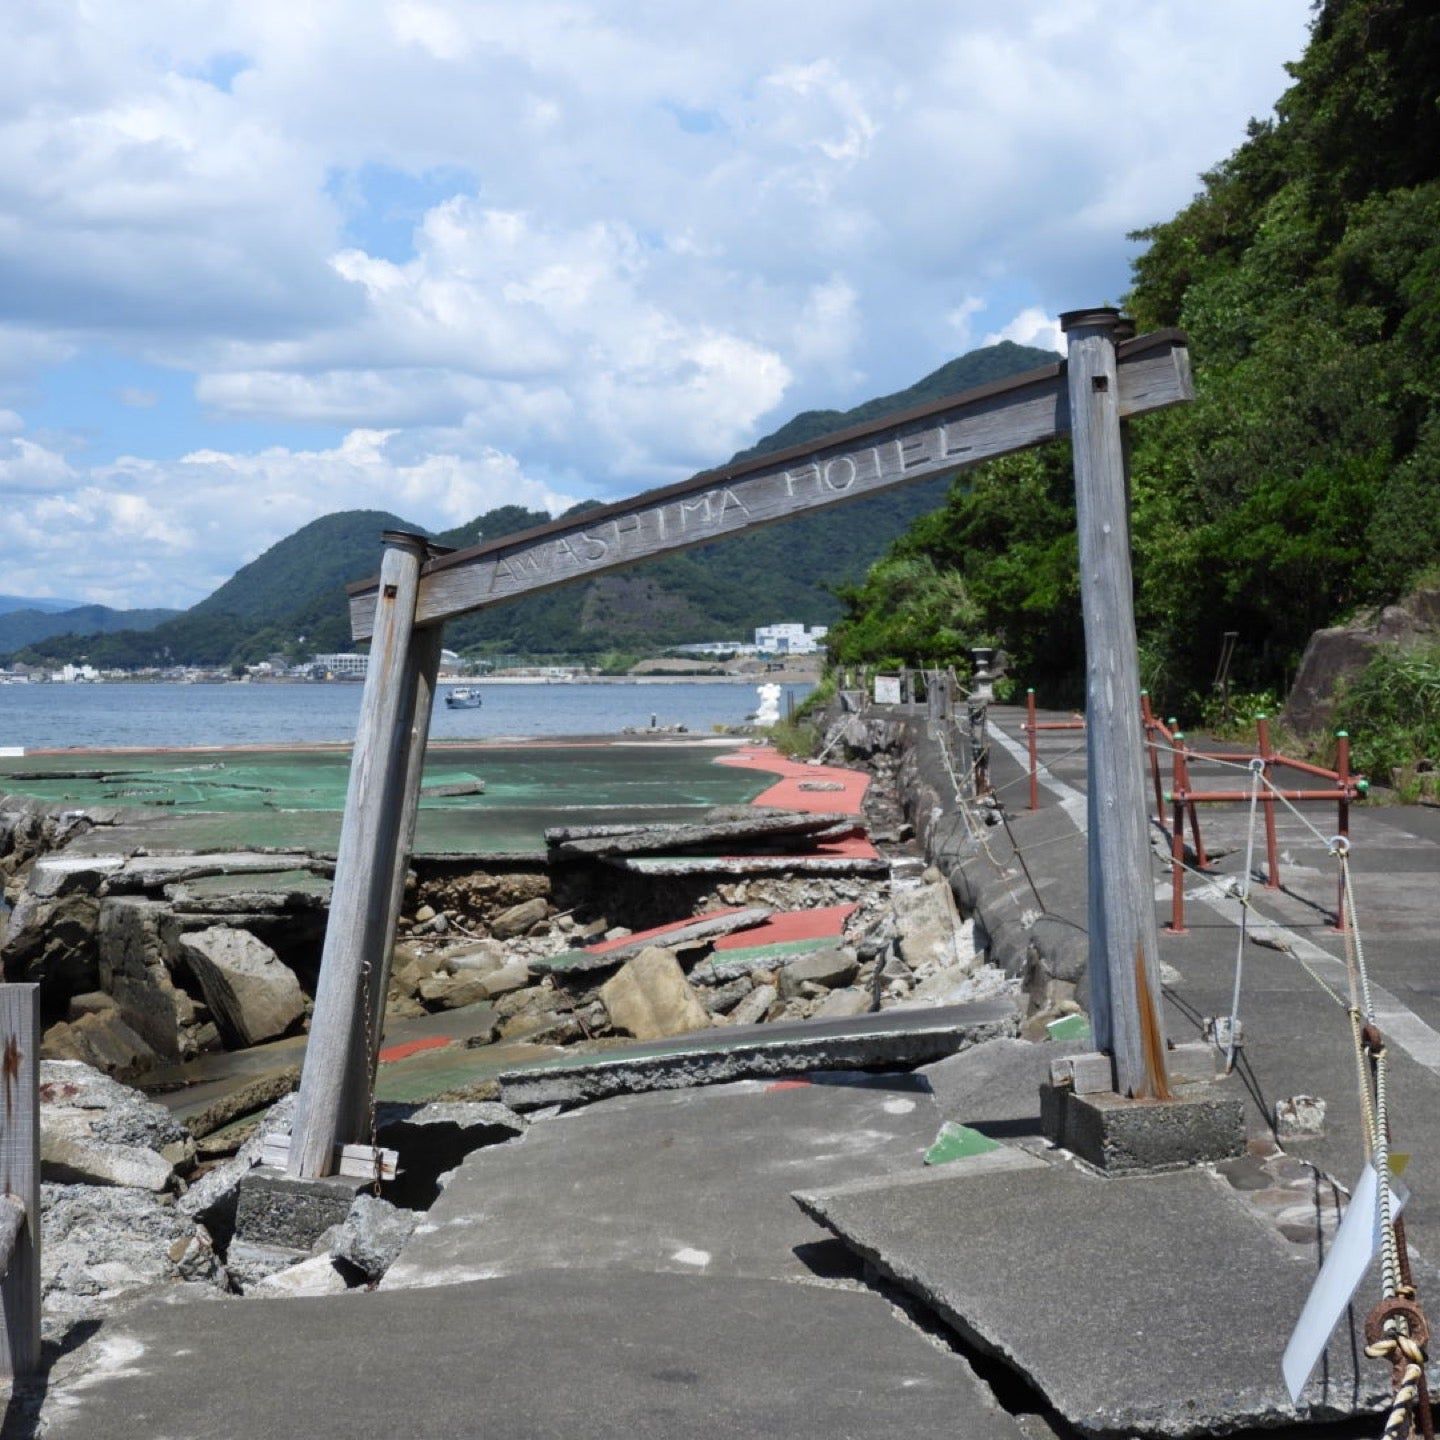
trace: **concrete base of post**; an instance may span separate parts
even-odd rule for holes
[[[250,1244],[285,1247],[306,1252],[327,1229],[344,1221],[357,1195],[368,1187],[369,1181],[347,1177],[326,1177],[318,1179],[295,1179],[276,1169],[260,1166],[250,1172],[241,1182],[238,1191],[235,1235]]]
[[[1244,1154],[1246,1139],[1243,1104],[1212,1085],[1186,1084],[1177,1086],[1177,1097],[1168,1101],[1132,1100],[1111,1092],[1076,1095],[1072,1089],[1043,1084],[1040,1090],[1042,1131],[1047,1139],[1101,1170],[1113,1174],[1151,1172],[1220,1161]]]

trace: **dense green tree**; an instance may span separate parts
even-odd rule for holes
[[[1311,631],[1360,609],[1394,600],[1440,559],[1440,7],[1417,0],[1326,0],[1315,8],[1310,42],[1271,121],[1253,122],[1240,149],[1203,177],[1200,193],[1175,218],[1144,231],[1127,306],[1143,329],[1177,325],[1188,331],[1198,390],[1194,405],[1137,422],[1132,439],[1132,514],[1138,619],[1151,679],[1177,707],[1205,690],[1225,631],[1238,631],[1237,679],[1255,686],[1284,686]],[[1073,516],[1066,458],[1048,454],[991,466],[953,489],[941,518],[919,522],[891,553],[962,566],[981,632],[1000,635],[1036,686],[1073,694],[1077,683]],[[837,647],[871,631],[869,590],[852,589]]]

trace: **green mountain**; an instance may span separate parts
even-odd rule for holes
[[[21,610],[37,611],[43,613],[50,613],[78,608],[85,603],[77,600],[19,596],[7,594],[0,594],[0,615],[6,614]]]
[[[464,618],[447,627],[447,643],[455,648],[536,654],[595,654],[715,638],[745,638],[755,626],[779,619],[825,624],[840,612],[833,587],[858,580],[881,550],[915,518],[941,504],[947,483],[940,478],[746,536],[738,537]],[[347,511],[320,518],[273,546],[192,609],[144,631],[34,638],[20,653],[20,659],[86,659],[99,666],[135,667],[186,663],[221,665],[260,659],[268,654],[340,650],[350,647],[344,586],[374,571],[381,530],[422,528],[386,511]],[[805,411],[735,459],[767,452],[1050,362],[1052,353],[1005,342],[951,361],[909,388],[844,411]],[[505,505],[434,539],[461,548],[547,522],[548,514]]]
[[[31,608],[21,608],[0,612],[0,653],[17,650],[53,636],[77,636],[129,630],[141,631],[148,630],[182,613],[172,609],[117,610],[101,605],[81,605],[71,608],[54,611]]]
[[[1132,439],[1132,532],[1142,653],[1151,690],[1182,713],[1207,693],[1226,631],[1237,631],[1236,685],[1283,692],[1310,633],[1360,608],[1393,602],[1440,562],[1440,65],[1440,9],[1421,0],[1324,0],[1315,7],[1308,45],[1271,120],[1252,122],[1243,145],[1202,179],[1202,190],[1178,215],[1143,232],[1128,305],[1141,330],[1176,324],[1189,333],[1197,393],[1194,404],[1136,422]],[[1002,642],[1014,657],[1014,671],[1057,704],[1081,688],[1081,646],[1069,448],[1059,445],[978,468],[939,513],[919,521],[848,600],[846,620],[834,640],[845,659],[945,659],[981,635]]]

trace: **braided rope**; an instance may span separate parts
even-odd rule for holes
[[[1251,787],[1242,889],[1238,896],[1241,910],[1237,936],[1237,946],[1232,994],[1229,1040],[1226,1053],[1225,1072],[1228,1076],[1233,1070],[1238,1047],[1237,1039],[1245,944],[1247,936],[1253,869],[1257,808],[1264,761],[1251,761]]]

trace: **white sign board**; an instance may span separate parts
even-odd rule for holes
[[[876,676],[874,680],[874,700],[876,704],[897,705],[901,703],[901,679],[897,676]]]
[[[1304,1306],[1282,1360],[1282,1370],[1292,1402],[1296,1403],[1331,1335],[1381,1246],[1378,1206],[1378,1175],[1368,1163],[1356,1185],[1333,1243]],[[1392,1181],[1392,1214],[1398,1217],[1409,1194],[1405,1187]]]

